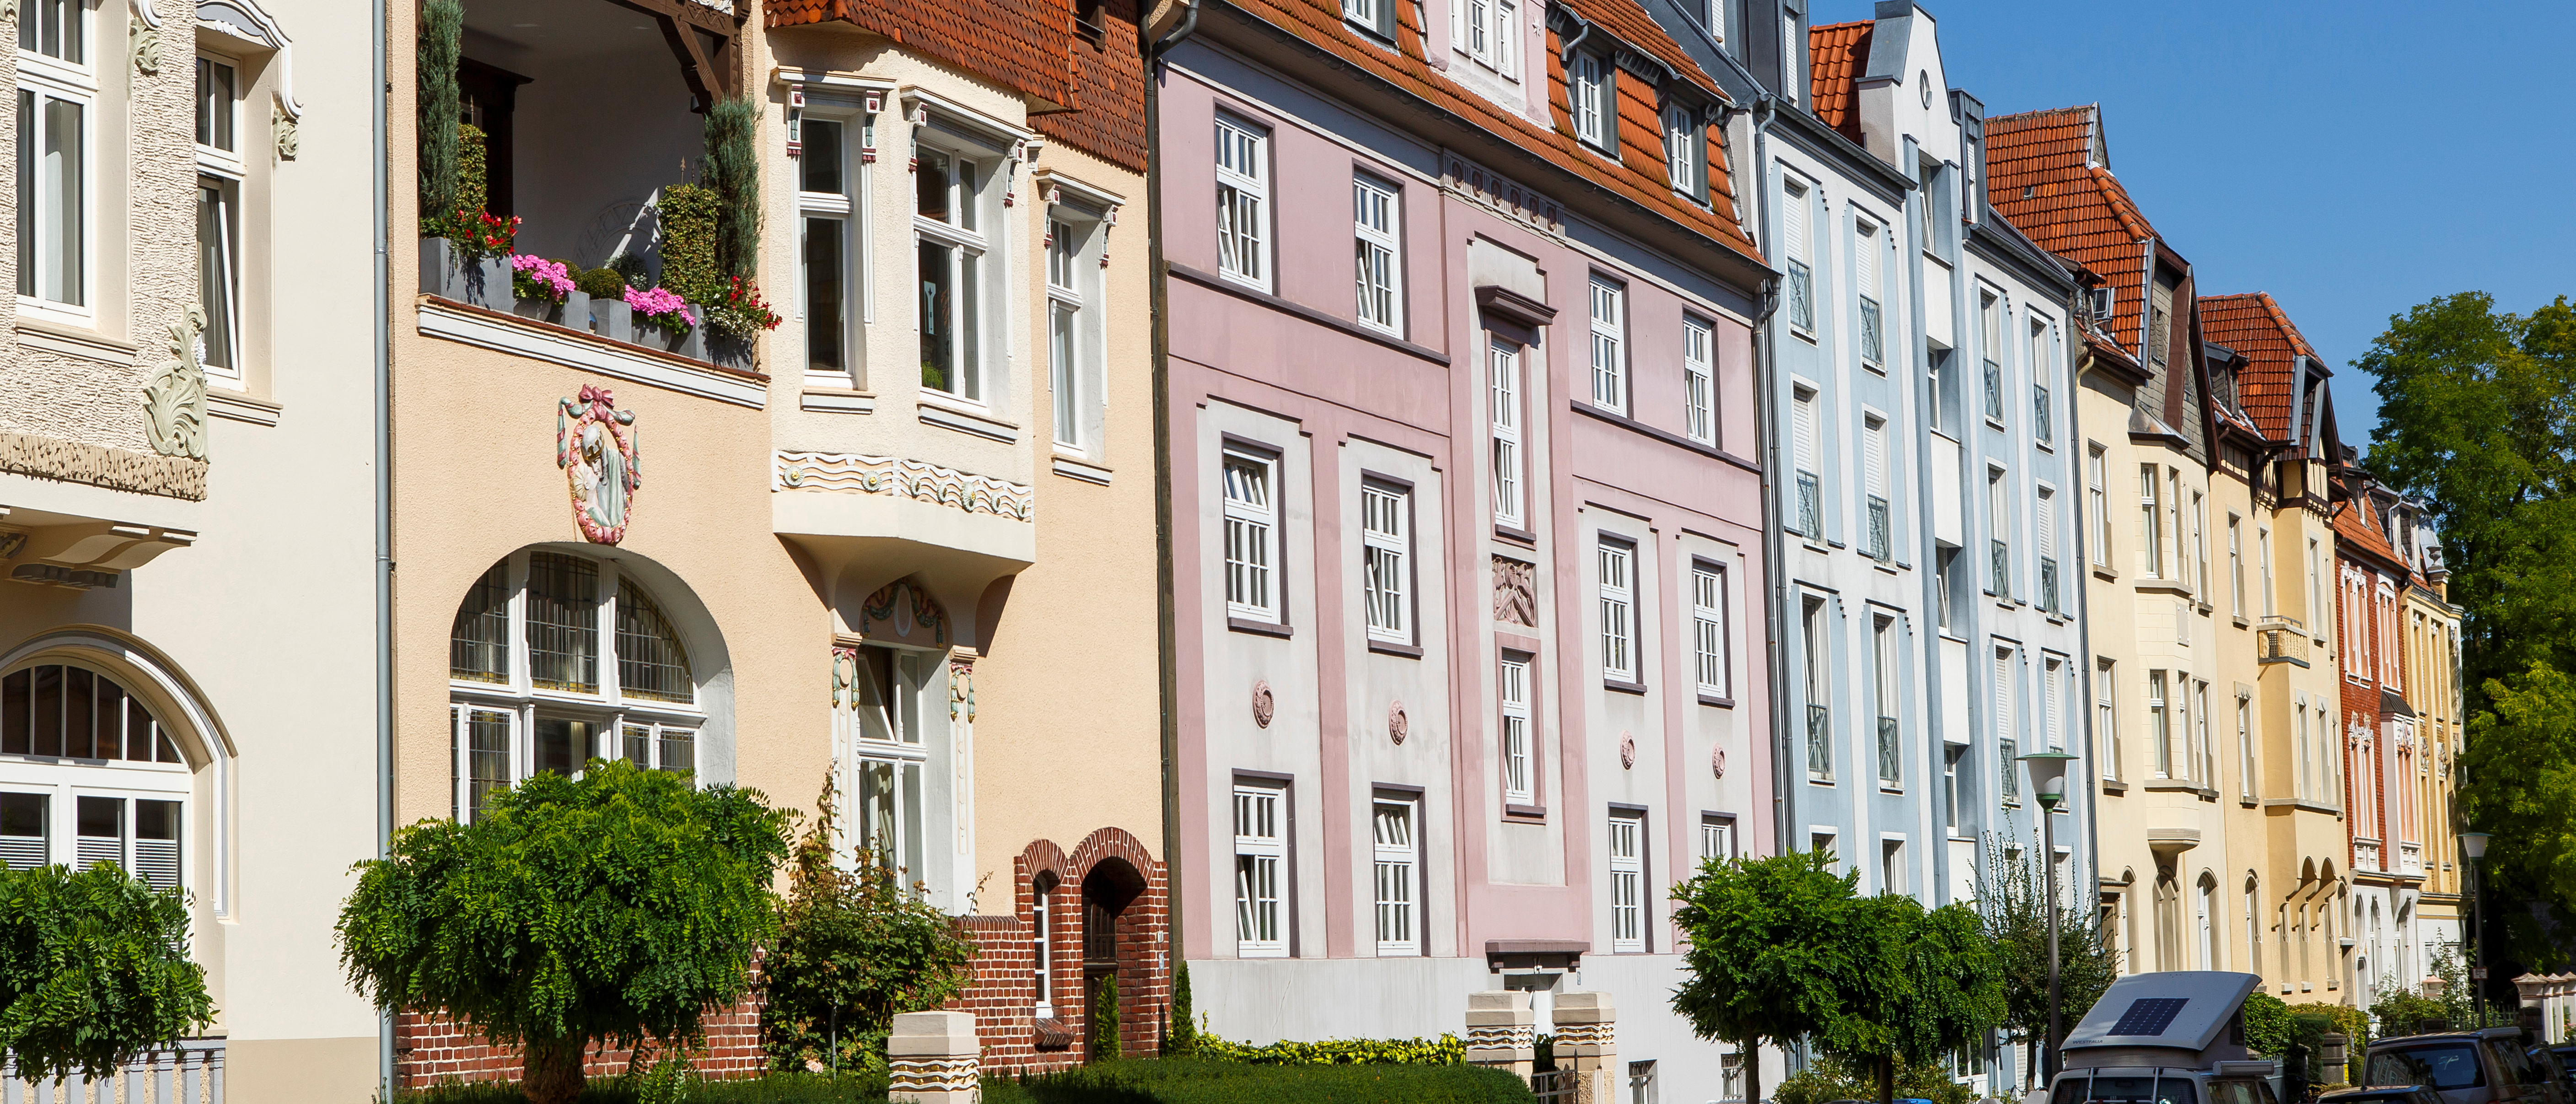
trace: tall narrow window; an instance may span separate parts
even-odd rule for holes
[[[2193,687],[2193,743],[2199,759],[2195,765],[2204,787],[2213,788],[2217,777],[2215,765],[2216,756],[2209,729],[2209,705],[2208,682],[2195,680]]]
[[[1590,356],[1593,405],[1625,413],[1627,398],[1627,368],[1624,346],[1624,288],[1607,280],[1596,277],[1590,282]]]
[[[982,402],[986,240],[980,227],[983,196],[989,184],[989,165],[923,144],[916,155],[914,220],[919,296],[921,387],[975,402]]]
[[[1410,493],[1387,485],[1363,484],[1361,494],[1365,626],[1371,639],[1408,644],[1412,637],[1408,601],[1410,562]]]
[[[2102,446],[2094,445],[2088,449],[2087,471],[2089,503],[2088,535],[2090,539],[2090,560],[2096,566],[2109,566],[2109,513],[2107,505],[2107,452]]]
[[[2004,470],[1990,468],[1988,474],[1990,541],[1990,588],[1999,601],[2009,601],[2012,593],[2009,537],[2012,525],[2010,514],[2009,487]]]
[[[2267,618],[2277,615],[2277,609],[2272,558],[2272,548],[2269,529],[2258,529],[2256,545],[2258,555],[2262,605],[2262,615]]]
[[[1960,763],[1969,749],[1945,744],[1942,749],[1943,763],[1943,800],[1944,824],[1948,836],[1954,839],[1961,837],[1963,832],[1963,798],[1959,775]]]
[[[857,383],[858,360],[853,356],[855,307],[854,286],[863,275],[854,263],[855,172],[843,120],[814,118],[810,112],[797,124],[801,148],[796,169],[800,220],[800,301],[806,349],[806,373],[823,386],[850,387]]]
[[[1464,0],[1452,5],[1454,49],[1507,78],[1516,78],[1519,39],[1523,29],[1518,25],[1515,0]]]
[[[2310,592],[2306,615],[2309,620],[2308,629],[2313,633],[2322,635],[2326,628],[2322,598],[2323,574],[2321,563],[2319,539],[2311,537],[2307,543],[2307,570]]]
[[[1580,53],[1574,57],[1569,81],[1570,109],[1576,138],[1597,148],[1609,149],[1612,124],[1610,117],[1614,109],[1609,65],[1598,54]]]
[[[2041,610],[2051,613],[2063,613],[2056,539],[2057,532],[2055,488],[2039,487],[2037,491],[2034,525],[2036,543],[2040,560],[2038,605]]]
[[[1692,615],[1694,630],[1694,653],[1697,690],[1701,696],[1723,699],[1730,696],[1730,669],[1725,627],[1725,574],[1723,568],[1703,561],[1693,565]]]
[[[1991,293],[1980,293],[1980,330],[1983,342],[1982,349],[1985,395],[1985,415],[1989,420],[2000,423],[2004,417],[2004,388],[2001,358],[2003,308],[1999,297]]]
[[[2020,798],[2017,730],[2014,726],[2018,688],[2016,654],[2013,649],[1998,647],[1993,656],[1993,694],[1995,731],[1998,739],[2001,792],[2006,805],[2018,804]]]
[[[1785,289],[1789,322],[1794,328],[1812,334],[1815,328],[1814,294],[1808,229],[1810,194],[1806,186],[1796,181],[1784,179],[1781,209],[1782,227],[1780,253],[1785,262],[1786,278]]]
[[[1635,812],[1614,812],[1608,820],[1608,857],[1610,890],[1612,949],[1614,953],[1636,953],[1645,951],[1644,914],[1643,815]]]
[[[78,308],[86,307],[90,233],[89,119],[98,84],[86,49],[89,6],[84,0],[31,0],[19,21],[17,198],[19,295],[43,302]]]
[[[2246,616],[2246,587],[2240,517],[2231,513],[2226,522],[2231,585],[2232,613],[2239,618]]]
[[[1821,485],[1818,473],[1820,453],[1817,436],[1815,391],[1797,388],[1792,396],[1792,457],[1796,473],[1794,515],[1797,531],[1811,543],[1821,543],[1825,537],[1821,523]]]
[[[2159,507],[2160,480],[2156,464],[2141,465],[2139,477],[2141,530],[2141,572],[2147,578],[2163,578],[2163,515]]]
[[[1353,178],[1357,318],[1361,323],[1391,332],[1402,332],[1400,209],[1396,188],[1370,176],[1360,175]]]
[[[1825,638],[1827,628],[1824,599],[1814,597],[1804,598],[1801,626],[1803,673],[1806,707],[1806,739],[1809,780],[1830,783],[1834,777],[1830,715],[1828,700],[1831,672],[1827,665],[1829,652]]]
[[[2116,701],[2115,663],[2107,658],[2097,661],[2094,681],[2097,750],[2103,777],[2114,780],[2121,779],[2123,767],[2122,750],[2117,722]]]
[[[2040,722],[2044,750],[2057,751],[2063,749],[2063,700],[2059,694],[2066,662],[2051,655],[2044,660],[2041,688],[2042,697]]]
[[[1417,886],[1418,850],[1415,838],[1414,802],[1380,799],[1375,803],[1372,821],[1376,919],[1376,949],[1379,956],[1409,956],[1421,953],[1417,927]]]
[[[1082,421],[1085,397],[1082,393],[1086,364],[1083,324],[1085,274],[1078,261],[1083,251],[1082,235],[1070,222],[1049,220],[1047,248],[1051,385],[1055,444],[1078,451],[1085,445]]]
[[[1286,919],[1284,912],[1287,854],[1285,792],[1283,787],[1239,783],[1233,790],[1233,825],[1235,840],[1235,907],[1238,924],[1238,955],[1242,957],[1283,957],[1287,954]]]
[[[1525,524],[1521,382],[1521,346],[1489,335],[1488,361],[1492,499],[1495,524],[1519,529]]]
[[[1903,779],[1901,737],[1899,719],[1901,697],[1901,662],[1896,622],[1893,617],[1877,616],[1872,621],[1872,657],[1876,712],[1875,732],[1877,745],[1878,775],[1882,787],[1892,789],[1901,787]]]
[[[1866,496],[1866,552],[1871,558],[1884,562],[1894,559],[1890,499],[1885,420],[1870,416],[1863,427],[1863,465]]]
[[[2315,777],[2317,766],[2311,745],[2307,703],[2304,695],[2300,695],[2295,705],[2294,745],[2297,758],[2297,772],[2296,794],[2299,799],[2316,801],[2319,795]]]
[[[1268,264],[1267,135],[1246,124],[1220,117],[1215,122],[1219,274],[1266,290],[1269,285]]]
[[[2195,593],[2206,599],[2210,588],[2208,554],[2208,547],[2205,530],[2205,503],[2203,494],[2196,490],[2191,492],[2190,537],[2193,566],[2191,584]]]
[[[1057,884],[1051,875],[1041,875],[1032,889],[1032,940],[1032,989],[1035,995],[1034,1014],[1037,1019],[1053,1018],[1054,955],[1052,943],[1056,930],[1051,914],[1051,899]]]
[[[2035,320],[2031,324],[2027,370],[2031,373],[2033,394],[2033,438],[2044,448],[2053,440],[2053,408],[2049,384],[2054,368],[2048,329],[2046,323]]]
[[[1530,661],[1528,657],[1507,654],[1500,661],[1498,671],[1498,689],[1504,798],[1507,805],[1535,805],[1535,788],[1530,693]]]
[[[2236,700],[2236,732],[2240,777],[2239,791],[2241,800],[2254,801],[2257,793],[2256,784],[2255,757],[2251,717],[2252,711],[2250,697],[2240,693]]]
[[[1879,273],[1883,241],[1878,224],[1866,219],[1856,219],[1854,226],[1854,281],[1858,302],[1858,346],[1861,363],[1874,370],[1884,371],[1884,325],[1881,306],[1883,295]]]
[[[1275,623],[1282,618],[1274,587],[1274,536],[1276,529],[1276,510],[1273,497],[1276,461],[1272,458],[1228,450],[1222,462],[1224,544],[1229,616]]]
[[[1634,573],[1635,545],[1604,537],[1598,547],[1599,616],[1601,665],[1605,679],[1631,683],[1639,681],[1637,658],[1634,653],[1636,639]]]
[[[1704,320],[1685,315],[1683,329],[1683,354],[1685,430],[1691,440],[1704,444],[1714,444],[1716,439],[1715,404],[1713,369],[1713,326]]]
[[[2163,670],[2148,671],[2147,696],[2154,778],[2173,777],[2175,763],[2172,745],[2172,727],[2167,710],[2167,672]]]
[[[199,179],[197,211],[199,278],[199,306],[207,318],[199,351],[202,367],[212,375],[237,379],[240,374],[240,296],[238,184],[218,177],[204,176]]]
[[[1664,139],[1669,183],[1672,190],[1696,199],[1706,194],[1703,168],[1703,132],[1697,124],[1695,112],[1687,106],[1676,103],[1666,108],[1664,114]]]

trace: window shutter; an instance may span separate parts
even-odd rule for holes
[[[1785,259],[1804,260],[1806,256],[1808,192],[1794,183],[1784,187],[1783,218],[1783,254]]]
[[[1885,429],[1883,423],[1866,425],[1864,432],[1864,465],[1867,494],[1873,497],[1886,498],[1886,490],[1884,470],[1884,447]]]
[[[1815,456],[1816,450],[1813,396],[1801,395],[1793,398],[1793,461],[1798,471],[1815,472]]]
[[[2035,520],[2037,545],[2042,558],[2049,559],[2055,556],[2054,526],[2055,497],[2051,490],[2043,489],[2039,492]]]
[[[1879,232],[1873,225],[1855,236],[1855,255],[1854,280],[1857,293],[1874,301],[1883,299],[1878,285],[1877,270]]]
[[[2012,698],[2012,652],[1998,649],[1994,659],[1995,715],[1995,731],[2000,739],[2012,739],[2014,734],[2012,724],[2013,703]],[[2006,770],[2011,769],[2010,764],[2006,764]]]

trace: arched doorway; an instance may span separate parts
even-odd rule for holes
[[[1107,1057],[1106,980],[1118,977],[1121,994],[1120,1036],[1131,1035],[1125,1028],[1142,1009],[1138,1000],[1140,976],[1121,976],[1122,952],[1131,946],[1135,934],[1129,908],[1147,888],[1143,876],[1123,858],[1108,857],[1093,865],[1082,878],[1085,1061]]]

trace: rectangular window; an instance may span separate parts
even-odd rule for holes
[[[1961,838],[1963,829],[1962,811],[1964,796],[1961,789],[1959,774],[1960,763],[1967,753],[1968,748],[1945,745],[1943,749],[1943,785],[1944,823],[1948,836],[1954,839]]]
[[[1377,36],[1390,39],[1394,37],[1394,16],[1396,0],[1342,0],[1343,15],[1347,21]]]
[[[1495,524],[1517,528],[1524,526],[1523,419],[1521,396],[1521,346],[1489,335],[1488,357],[1491,452],[1492,505]]]
[[[180,831],[182,803],[175,801],[82,795],[75,798],[75,865],[80,868],[103,862],[119,866],[155,890],[173,890],[181,887]]]
[[[1048,271],[1050,381],[1055,444],[1075,451],[1084,447],[1082,382],[1085,375],[1082,313],[1086,306],[1083,288],[1087,284],[1078,261],[1083,250],[1083,236],[1067,221],[1049,220],[1047,241]]]
[[[2040,566],[2038,605],[2041,610],[2054,614],[2063,612],[2058,559],[2056,553],[2056,506],[2054,488],[2040,487],[2037,492],[2034,526]]]
[[[1806,735],[1808,776],[1811,781],[1830,783],[1834,777],[1830,712],[1828,698],[1831,674],[1825,637],[1827,630],[1824,599],[1809,596],[1804,601],[1801,624],[1803,672],[1806,708]]]
[[[1522,31],[1517,19],[1515,0],[1463,0],[1452,5],[1454,49],[1507,78],[1516,78],[1519,41]]]
[[[2122,778],[2122,751],[2117,723],[2115,692],[2115,664],[2111,659],[2098,660],[2094,683],[2096,719],[2095,728],[2099,746],[2097,750],[2103,778],[2115,780]]]
[[[1705,320],[1685,315],[1683,322],[1684,413],[1686,434],[1692,441],[1704,444],[1714,444],[1716,440],[1715,406],[1713,368],[1713,326]]]
[[[2322,591],[2323,576],[2320,553],[2320,542],[2318,538],[2310,538],[2307,543],[2307,569],[2310,586],[2309,602],[2306,613],[2311,623],[2307,626],[2311,632],[2322,636],[2326,629]]]
[[[19,47],[21,51],[75,66],[86,65],[86,32],[89,4],[84,0],[29,0],[26,11],[19,17]]]
[[[2031,329],[2027,367],[2031,374],[2033,390],[2033,433],[2035,441],[2045,447],[2053,440],[2053,409],[2049,385],[2053,367],[2046,324],[2034,320]]]
[[[2014,725],[2017,701],[2017,664],[2014,649],[1997,647],[1993,660],[1993,694],[1995,730],[1999,743],[1999,765],[2001,773],[2001,794],[2006,805],[2017,805],[2020,798],[2017,731]]]
[[[453,744],[455,757],[452,773],[456,788],[456,819],[470,822],[487,809],[490,795],[508,787],[516,774],[513,763],[517,714],[507,711],[458,706],[455,711]]]
[[[1593,405],[1623,413],[1626,409],[1627,375],[1624,354],[1624,288],[1596,276],[1590,283],[1590,317],[1591,331],[1590,354]]]
[[[2091,562],[2096,566],[2108,566],[2109,528],[2110,524],[2107,503],[2107,452],[2102,446],[2094,445],[2089,448],[2087,468],[2090,517],[2089,526]]]
[[[982,349],[985,241],[977,225],[987,169],[973,160],[926,146],[919,149],[915,174],[915,230],[919,295],[921,387],[976,402],[983,401]]]
[[[1694,111],[1685,106],[1675,103],[1664,111],[1664,138],[1669,184],[1674,191],[1695,199],[1705,196],[1703,131],[1697,124]]]
[[[1608,822],[1608,855],[1610,880],[1612,949],[1614,953],[1639,953],[1645,950],[1644,917],[1643,814],[1635,812],[1613,812]]]
[[[1884,327],[1882,313],[1883,290],[1880,283],[1879,262],[1883,247],[1879,225],[1866,219],[1856,219],[1854,234],[1855,257],[1854,283],[1858,299],[1858,348],[1862,363],[1873,370],[1884,371]]]
[[[1400,206],[1395,187],[1364,175],[1353,178],[1357,318],[1361,323],[1395,333],[1402,332],[1401,245],[1399,234]],[[1370,0],[1389,4],[1393,0]]]
[[[1785,261],[1787,305],[1790,323],[1796,329],[1812,334],[1815,328],[1815,317],[1812,270],[1809,263],[1809,191],[1802,183],[1784,179],[1782,203],[1782,238],[1779,249]]]
[[[1951,633],[1955,627],[1954,613],[1956,602],[1954,589],[1958,584],[1956,577],[1959,549],[1945,544],[1936,544],[1934,556],[1936,623],[1940,632]]]
[[[1529,657],[1507,654],[1499,661],[1498,688],[1504,796],[1506,804],[1535,805],[1535,789],[1530,692],[1531,663]]]
[[[2205,786],[2213,788],[2216,780],[2215,753],[2209,730],[2209,705],[2208,682],[2196,680],[2193,687],[2193,722],[2194,728],[2192,741],[2197,757],[2196,767]]]
[[[1989,293],[1980,295],[1980,313],[1985,396],[1985,415],[1990,421],[2001,423],[2004,417],[2004,395],[2003,372],[2000,361],[2002,307],[1999,297]]]
[[[542,552],[529,556],[526,595],[527,646],[533,685],[539,688],[589,694],[598,692],[599,583],[596,563],[587,559]]]
[[[51,813],[49,796],[36,793],[0,792],[0,867],[11,870],[35,870],[51,864]]]
[[[1631,683],[1640,681],[1637,657],[1634,653],[1636,642],[1634,570],[1635,545],[1604,537],[1598,547],[1598,570],[1601,665],[1605,679]]]
[[[1862,433],[1863,453],[1862,462],[1866,503],[1865,553],[1873,559],[1883,562],[1892,561],[1894,553],[1886,425],[1882,418],[1866,418]]]
[[[1901,895],[1908,892],[1907,866],[1904,855],[1903,840],[1881,839],[1881,892]]]
[[[1811,543],[1821,542],[1824,538],[1821,523],[1821,486],[1818,474],[1819,460],[1814,390],[1797,389],[1793,394],[1792,411],[1792,457],[1796,472],[1795,518],[1797,531]]]
[[[1365,483],[1361,489],[1364,596],[1366,627],[1371,639],[1408,644],[1412,637],[1408,602],[1410,562],[1410,493],[1404,490]]]
[[[1901,665],[1895,618],[1882,616],[1873,618],[1872,647],[1876,717],[1875,729],[1879,780],[1883,788],[1900,788],[1903,781],[1901,737],[1899,720],[1901,693]]]
[[[2272,548],[2268,529],[2258,529],[2256,545],[2259,559],[2259,571],[2261,587],[2262,615],[2267,618],[2274,616],[2277,610],[2272,559]]]
[[[2203,493],[2194,490],[2190,495],[2191,553],[2193,559],[2191,584],[2194,591],[2206,599],[2209,583],[2208,550],[2205,531],[2205,506]]]
[[[2172,745],[2172,729],[2166,703],[2167,673],[2162,670],[2152,670],[2148,672],[2147,693],[2147,706],[2149,714],[2153,777],[2164,778],[2173,776],[2174,760]]]
[[[1415,805],[1410,801],[1378,799],[1373,808],[1373,849],[1375,893],[1376,947],[1379,956],[1408,956],[1421,954],[1417,925],[1418,850],[1415,838]]]
[[[2231,583],[2232,614],[2240,618],[2246,616],[2246,588],[2240,517],[2231,513],[2226,521]]]
[[[2250,697],[2240,694],[2236,700],[2236,734],[2240,773],[2240,799],[2251,802],[2256,799],[2255,770],[2255,755],[2251,720],[2252,712]]]
[[[1238,783],[1233,790],[1233,824],[1235,839],[1235,907],[1238,924],[1238,955],[1242,957],[1285,957],[1287,950],[1285,903],[1287,852],[1285,789],[1279,786]]]
[[[848,171],[849,150],[842,121],[808,116],[797,125],[802,147],[797,165],[800,218],[800,303],[805,333],[807,373],[826,386],[853,386],[859,364],[852,354],[852,322],[857,314],[852,293],[860,275],[854,268],[852,239],[855,174]]]
[[[195,142],[203,148],[237,154],[237,70],[233,65],[217,59],[201,56],[196,59],[196,89]]]
[[[2058,751],[2063,749],[2063,702],[2060,691],[2066,665],[2064,660],[2053,656],[2045,659],[2041,689],[2043,700],[2040,722],[2045,750]]]
[[[2148,578],[2163,578],[2163,516],[2159,506],[2160,479],[2156,464],[2143,464],[2139,473],[2141,532],[2141,573]]]
[[[1571,113],[1576,138],[1598,149],[1611,149],[1612,115],[1615,110],[1610,67],[1599,55],[1584,53],[1574,57],[1569,84]]]
[[[1219,274],[1266,290],[1269,286],[1267,180],[1267,134],[1248,125],[1220,117],[1215,122]]]
[[[1698,693],[1705,697],[1726,698],[1730,695],[1730,672],[1726,633],[1724,568],[1704,562],[1694,564],[1692,608],[1696,680]]]
[[[695,769],[695,730],[649,723],[628,722],[619,726],[622,759],[645,769],[673,772],[689,772]]]
[[[19,295],[75,308],[86,305],[86,261],[89,236],[87,182],[87,96],[47,84],[18,89],[18,158],[17,167]],[[21,20],[22,46],[30,22]],[[77,8],[80,0],[63,0]],[[39,0],[39,8],[54,6]],[[30,69],[22,68],[22,81]]]
[[[1277,514],[1273,494],[1277,463],[1273,458],[1229,450],[1222,461],[1224,543],[1229,616],[1274,623],[1282,620],[1274,583],[1275,570],[1274,541]]]
[[[1990,533],[1990,589],[1999,601],[2009,601],[2012,593],[2009,539],[2012,524],[2009,512],[2010,506],[2006,473],[1999,469],[1989,469],[1988,478]]]
[[[1704,862],[1714,861],[1723,862],[1736,858],[1735,824],[1732,817],[1713,813],[1703,815],[1700,827],[1700,859]]]

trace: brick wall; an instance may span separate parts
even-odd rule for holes
[[[1130,869],[1142,884],[1116,917],[1115,972],[1119,980],[1121,1050],[1128,1056],[1151,1055],[1157,1050],[1170,1000],[1166,880],[1164,868],[1127,832],[1108,827],[1094,832],[1069,858],[1051,841],[1033,841],[1014,862],[1012,914],[968,916],[964,927],[980,948],[969,989],[947,1008],[974,1013],[987,1072],[1039,1072],[1079,1065],[1086,1059],[1088,996],[1086,992],[1084,878],[1095,876],[1123,880]],[[1036,1018],[1036,887],[1043,882],[1051,887],[1047,895],[1052,972],[1049,996],[1055,1015],[1044,1025]]]
[[[406,1011],[396,1017],[396,1077],[398,1089],[422,1089],[446,1080],[518,1082],[525,1069],[519,1049],[498,1047],[439,1013]],[[768,1064],[761,1046],[759,972],[755,963],[751,992],[732,1008],[703,1017],[705,1048],[690,1055],[693,1067],[708,1078],[725,1079],[755,1076]],[[585,1062],[585,1075],[594,1078],[618,1076],[627,1070],[633,1051],[602,1048],[592,1053]],[[648,1045],[643,1059],[648,1065],[657,1057]]]

